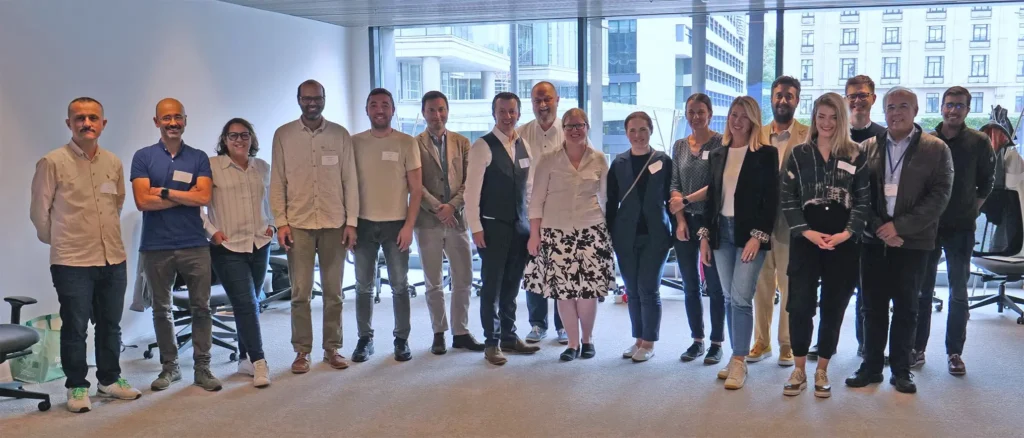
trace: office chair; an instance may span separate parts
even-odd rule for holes
[[[383,253],[383,248],[378,253],[376,260],[376,269],[374,281],[375,294],[374,297],[374,303],[378,303],[381,301],[380,296],[382,290],[382,286],[386,285],[390,286],[391,284],[387,277],[382,274],[386,268],[386,262]],[[417,296],[416,287],[424,285],[424,282],[414,283],[410,283],[407,287],[411,298],[415,298]]]
[[[999,281],[998,292],[994,294],[968,297],[968,302],[979,301],[968,308],[973,309],[993,304],[997,305],[997,312],[1002,313],[1005,307],[1019,314],[1016,323],[1024,325],[1024,312],[1017,304],[1024,305],[1024,299],[1006,294],[1005,284],[1024,280],[1024,225],[1022,225],[1022,209],[1023,201],[1020,190],[1008,189],[995,189],[986,202],[1000,202],[1005,204],[1001,208],[995,206],[985,209],[987,222],[985,226],[986,234],[990,224],[996,224],[996,234],[1005,236],[1004,240],[992,238],[988,252],[975,251],[972,258],[972,263],[981,269],[981,272],[971,272],[972,276],[980,277],[983,282]],[[981,248],[984,249],[984,238]]]
[[[271,290],[263,299],[259,301],[259,308],[261,313],[268,308],[273,301],[290,299],[292,290],[290,275],[290,271],[285,250],[278,248],[276,249],[272,248],[270,254],[268,268],[268,272],[271,276]],[[318,296],[322,296],[322,287],[320,282],[314,281],[311,293],[314,299]],[[344,299],[344,292],[348,290],[354,290],[355,286],[351,285],[342,289],[342,299]]]
[[[22,306],[38,303],[34,298],[20,296],[3,298],[12,306],[11,320],[10,324],[0,324],[0,363],[16,358],[31,354],[30,348],[39,341],[39,334],[30,327],[20,325],[20,311]],[[41,393],[24,390],[22,384],[18,382],[0,383],[0,397],[6,397],[20,399],[36,399],[41,400],[37,406],[40,411],[47,411],[51,406],[49,395]]]
[[[237,342],[237,333],[234,327],[227,325],[234,322],[234,317],[229,315],[222,315],[217,312],[230,308],[230,300],[211,267],[211,290],[209,304],[212,323],[213,327],[211,340],[213,346],[218,346],[230,351],[229,359],[235,362],[238,358],[238,348],[228,342]],[[192,333],[191,329],[192,321],[189,296],[185,282],[181,275],[177,275],[172,290],[172,320],[175,327],[182,327],[176,334],[176,342],[179,353],[192,345]],[[144,359],[151,359],[153,356],[152,349],[158,349],[158,342],[153,342],[147,346],[147,350],[143,354]],[[215,330],[220,329],[224,331]]]

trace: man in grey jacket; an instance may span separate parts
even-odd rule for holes
[[[888,127],[885,134],[865,141],[861,146],[868,159],[868,166],[871,171],[871,202],[861,259],[865,331],[864,361],[858,371],[846,380],[846,386],[859,387],[881,382],[887,335],[890,340],[890,383],[901,393],[915,393],[916,389],[910,369],[910,356],[917,316],[918,296],[926,271],[929,252],[934,249],[939,219],[950,198],[954,172],[950,150],[942,140],[924,132],[914,121],[918,111],[917,96],[905,87],[893,87],[882,99]],[[891,327],[888,315],[890,300],[893,307]]]

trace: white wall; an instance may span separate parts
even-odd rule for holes
[[[103,102],[109,123],[99,142],[121,158],[128,172],[134,151],[157,141],[159,134],[152,121],[155,104],[161,98],[171,96],[183,101],[189,117],[184,137],[187,143],[211,153],[223,123],[234,116],[250,119],[264,145],[259,155],[269,160],[271,138],[276,127],[299,116],[294,90],[301,81],[313,77],[325,85],[328,99],[324,117],[348,125],[352,111],[348,92],[360,77],[368,85],[365,62],[351,62],[347,40],[350,33],[345,28],[213,1],[93,0],[84,3],[55,0],[0,1],[0,129],[0,228],[5,238],[0,257],[0,296],[29,295],[41,302],[25,309],[24,318],[59,310],[48,272],[48,247],[37,241],[28,215],[30,183],[35,162],[48,151],[67,142],[71,136],[64,123],[67,102],[85,94]],[[149,315],[128,311],[136,266],[141,218],[129,196],[122,218],[122,229],[128,253],[129,284],[123,328],[126,342],[153,335]],[[367,59],[366,30],[362,29],[362,49],[356,55]],[[10,319],[6,304],[0,312],[0,322]]]

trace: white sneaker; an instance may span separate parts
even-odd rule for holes
[[[240,359],[238,362],[238,366],[237,373],[246,375],[250,376],[254,376],[255,371],[254,364],[247,359]]]
[[[89,397],[89,388],[67,388],[67,408],[70,412],[79,413],[89,412],[91,409],[91,401]]]
[[[97,396],[113,398],[123,400],[134,400],[140,398],[142,394],[138,389],[132,387],[124,378],[117,379],[117,381],[110,385],[98,385]]]
[[[261,359],[251,364],[254,370],[253,377],[254,375],[253,384],[255,388],[263,388],[270,385],[269,368],[265,359]]]
[[[733,358],[731,361],[728,374],[724,384],[725,389],[736,390],[743,387],[747,376],[747,363],[742,359]]]
[[[622,357],[625,359],[629,359],[633,357],[639,349],[639,348],[636,344],[632,345],[623,352]]]
[[[653,350],[641,347],[641,348],[637,349],[636,353],[632,357],[632,362],[645,362],[654,357],[655,354]]]

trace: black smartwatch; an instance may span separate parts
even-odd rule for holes
[[[160,197],[165,200],[168,199],[169,195],[169,189],[167,188],[162,188],[161,192]]]
[[[682,204],[685,206],[689,204],[690,202],[685,196],[682,200]]]

